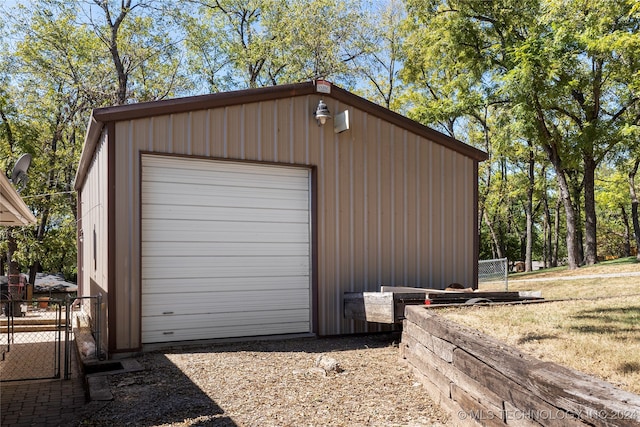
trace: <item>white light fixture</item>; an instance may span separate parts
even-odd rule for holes
[[[322,99],[321,99],[318,104],[318,105],[314,114],[315,119],[317,120],[318,126],[321,126],[325,124],[327,119],[331,119],[331,115],[329,110],[327,106]]]

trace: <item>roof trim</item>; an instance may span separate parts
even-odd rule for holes
[[[9,180],[5,175],[0,173],[0,226],[25,226],[37,223],[36,218],[28,207],[24,202],[16,190],[11,184]]]
[[[83,184],[84,178],[94,154],[99,137],[105,123],[187,112],[291,97],[308,95],[316,93],[315,82],[309,82],[265,87],[195,96],[123,105],[94,109],[90,117],[80,162],[76,175],[74,186],[78,191]],[[333,98],[344,103],[358,108],[366,112],[471,158],[476,161],[482,161],[488,158],[487,153],[410,119],[336,86],[332,85],[330,94],[323,94],[324,97]]]

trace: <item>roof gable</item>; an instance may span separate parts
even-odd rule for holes
[[[308,95],[317,93],[316,82],[299,83],[242,90],[195,96],[123,105],[94,109],[90,118],[80,162],[75,182],[76,188],[89,165],[96,145],[105,123],[122,121],[224,107]],[[331,93],[322,93],[323,97],[334,99],[370,114],[464,155],[476,161],[483,161],[489,157],[486,153],[471,146],[363,98],[339,87],[331,85]]]

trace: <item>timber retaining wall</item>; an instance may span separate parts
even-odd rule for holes
[[[439,316],[433,310],[420,306],[406,306],[400,354],[414,371],[433,400],[450,413],[452,425],[468,426],[473,425],[500,426],[505,425],[534,426],[640,426],[640,396],[620,389],[607,382],[551,362],[545,362],[523,353],[498,340]]]

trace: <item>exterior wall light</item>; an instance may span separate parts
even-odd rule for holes
[[[323,100],[320,100],[314,114],[315,119],[317,120],[318,126],[321,126],[325,124],[327,119],[331,119],[331,115],[329,110],[327,106],[324,102]]]

